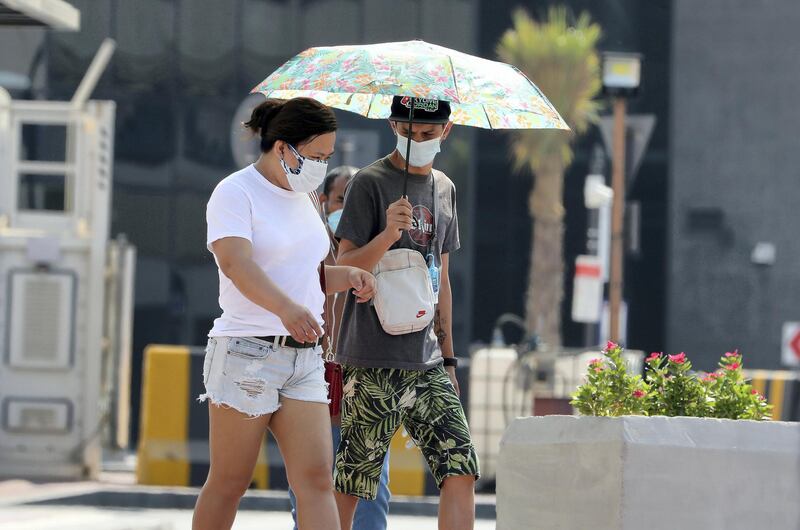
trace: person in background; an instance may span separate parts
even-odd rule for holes
[[[319,198],[322,208],[322,213],[331,238],[333,255],[328,257],[332,260],[329,264],[334,264],[335,257],[338,252],[339,242],[334,235],[342,214],[345,194],[353,176],[357,173],[358,169],[352,166],[338,166],[329,172],[323,184],[323,191]],[[333,316],[336,324],[335,329],[331,329],[328,335],[335,349],[338,340],[338,336],[345,297],[334,295]],[[334,450],[338,441],[334,439]]]
[[[334,255],[338,250],[338,241],[334,236],[341,215],[344,202],[344,198],[348,185],[358,169],[351,166],[339,166],[329,172],[323,184],[323,191],[319,197],[322,208],[322,212],[330,232]],[[376,500],[361,502],[356,509],[353,526],[353,530],[386,530],[391,493],[389,489],[389,455],[387,451],[381,474]],[[329,338],[334,346],[337,341],[345,297],[333,295],[329,301],[333,307],[333,326],[326,322]],[[340,415],[331,416],[331,425],[334,453],[338,446],[341,436]],[[296,529],[296,498],[291,488],[289,492]]]

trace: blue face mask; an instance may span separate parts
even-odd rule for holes
[[[330,214],[327,219],[328,225],[330,227],[331,231],[335,233],[337,229],[339,223],[343,212],[344,211],[340,209]]]

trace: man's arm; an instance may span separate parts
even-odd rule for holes
[[[442,254],[441,282],[440,286],[439,299],[434,320],[434,330],[444,358],[451,358],[455,356],[452,333],[452,291],[449,276],[449,253]],[[455,367],[450,366],[445,368],[454,386],[457,393],[461,393],[459,387],[455,374]]]
[[[355,267],[359,268],[365,271],[371,272],[383,256],[394,243],[391,237],[387,237],[387,232],[383,232],[361,248],[351,241],[343,238],[340,242],[337,260],[337,264]]]
[[[386,212],[386,226],[384,230],[365,245],[359,247],[345,236],[341,240],[337,260],[337,264],[357,267],[370,273],[390,247],[402,237],[402,231],[412,229],[412,208],[407,198],[403,197],[389,206]]]
[[[434,320],[434,330],[441,348],[443,357],[455,357],[452,334],[452,291],[449,276],[449,254],[442,254],[441,282],[440,286],[439,299]]]

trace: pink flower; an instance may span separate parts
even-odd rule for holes
[[[610,351],[615,349],[619,346],[617,344],[612,341],[609,340],[607,343],[606,348],[607,351]]]
[[[751,394],[753,395],[757,395],[758,393],[759,392],[755,389],[751,389]]]
[[[712,382],[716,380],[718,376],[718,374],[714,373],[708,373],[703,379],[704,382]]]
[[[725,368],[728,370],[732,371],[737,369],[741,366],[740,365],[738,362],[734,362],[729,365],[728,364]]]
[[[684,364],[686,361],[686,354],[682,352],[682,353],[675,355],[669,355],[668,357],[670,362],[672,362],[676,364]]]
[[[589,368],[594,370],[595,373],[599,373],[603,371],[602,363],[602,359],[596,358],[597,359],[592,359],[589,363]]]
[[[725,355],[726,358],[730,358],[737,357],[739,356],[738,349],[733,352],[726,352]]]
[[[640,389],[636,389],[633,393],[633,396],[638,399],[644,397],[645,393],[644,391]]]
[[[662,353],[660,352],[652,352],[651,355],[646,358],[647,363],[648,362],[652,362],[657,360],[661,358]]]

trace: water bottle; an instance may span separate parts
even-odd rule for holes
[[[427,257],[427,262],[429,274],[433,291],[437,301],[440,287],[440,275],[439,268],[436,266],[435,261],[433,254],[429,254]]]

